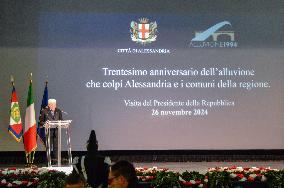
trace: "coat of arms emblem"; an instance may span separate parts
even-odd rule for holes
[[[143,45],[156,41],[157,35],[156,36],[157,29],[157,25],[156,21],[154,22],[149,22],[149,19],[145,18],[141,18],[140,20],[139,18],[139,23],[132,21],[130,25],[131,29],[130,30],[131,34],[131,38],[133,42],[139,43]]]

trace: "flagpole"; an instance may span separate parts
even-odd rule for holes
[[[35,150],[33,151],[32,160],[32,164],[34,162]]]
[[[30,157],[31,153],[29,153],[26,151],[27,162],[27,166],[30,167],[31,166],[31,162]],[[32,73],[30,73],[29,78],[29,83],[32,83]],[[25,126],[26,126],[26,125],[25,124]]]
[[[31,158],[32,152],[28,154],[28,158],[29,162],[28,163],[30,167],[33,162],[34,161],[31,161]],[[32,83],[32,73],[30,73],[30,83]]]
[[[33,160],[32,155],[33,151],[28,154],[29,156],[29,166],[31,167],[33,163]],[[30,82],[32,85],[32,73],[30,73]]]

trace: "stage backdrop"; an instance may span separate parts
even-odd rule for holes
[[[8,125],[9,93],[9,72],[23,79],[30,70],[35,71],[36,105],[38,113],[45,81],[48,76],[49,97],[57,99],[59,108],[64,111],[64,119],[72,119],[71,132],[72,146],[75,151],[85,150],[85,143],[92,129],[96,130],[100,150],[165,150],[218,149],[222,150],[233,149],[284,149],[284,100],[283,29],[284,17],[281,13],[281,1],[225,1],[153,1],[149,2],[125,1],[121,3],[96,1],[89,3],[84,1],[63,4],[58,2],[30,4],[23,9],[17,4],[18,9],[28,13],[26,17],[31,19],[22,24],[20,16],[12,16],[16,23],[24,28],[24,35],[11,23],[0,24],[9,29],[1,37],[4,42],[0,53],[8,54],[1,64],[1,73],[3,88],[1,92],[5,99],[1,105],[5,110],[1,111],[1,130],[5,130]],[[1,144],[2,150],[21,150],[10,137],[0,132],[7,142]],[[21,97],[26,98],[27,81],[21,80],[19,85]],[[8,31],[21,38],[11,45],[11,38]],[[10,142],[14,145],[14,149],[6,147]],[[4,17],[8,19],[8,7]],[[24,101],[21,108],[25,107]]]

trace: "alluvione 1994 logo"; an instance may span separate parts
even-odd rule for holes
[[[197,31],[195,32],[195,36],[190,42],[189,47],[196,48],[236,48],[238,47],[238,43],[235,39],[235,32],[231,30],[219,30],[223,27],[228,26],[232,27],[231,23],[227,21],[223,21],[211,26],[211,27],[204,31]]]

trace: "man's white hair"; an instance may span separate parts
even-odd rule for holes
[[[48,104],[56,104],[56,99],[49,99],[48,102]]]

